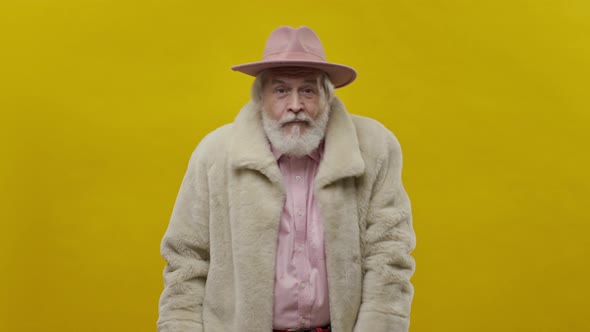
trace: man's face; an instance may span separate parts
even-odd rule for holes
[[[317,147],[323,138],[328,118],[328,107],[322,107],[322,102],[318,84],[319,71],[272,71],[266,76],[262,93],[262,115],[266,133],[273,146],[280,151],[289,155],[300,156],[307,154]]]
[[[281,132],[286,135],[291,135],[296,131],[302,134],[310,127],[311,121],[316,119],[320,111],[320,97],[318,89],[318,73],[308,73],[307,75],[287,76],[290,73],[275,73],[271,72],[266,78],[263,91],[262,100],[263,104],[262,109],[272,121],[279,121],[281,125]]]

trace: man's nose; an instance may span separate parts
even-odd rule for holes
[[[297,113],[303,110],[303,101],[301,97],[300,97],[298,93],[291,93],[289,97],[288,104],[288,110],[292,112]]]

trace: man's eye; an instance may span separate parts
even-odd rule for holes
[[[280,93],[278,94],[283,94],[287,92],[288,91],[284,88],[278,88],[274,90],[276,91],[274,92]]]
[[[310,88],[305,88],[307,89],[303,89],[302,92],[305,94],[313,94],[315,91],[314,90]]]

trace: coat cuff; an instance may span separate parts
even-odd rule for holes
[[[203,325],[197,322],[186,320],[179,320],[173,321],[163,322],[158,324],[158,332],[203,332]]]
[[[409,318],[405,318],[400,316],[375,312],[364,311],[359,313],[357,321],[355,325],[354,332],[365,332],[369,331],[374,332],[407,332],[409,328]]]

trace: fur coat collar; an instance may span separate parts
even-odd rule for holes
[[[342,178],[358,176],[364,172],[365,164],[362,157],[354,124],[341,101],[335,97],[331,107],[331,112],[326,132],[324,158],[321,163],[316,180],[316,186],[320,188]],[[230,162],[233,168],[248,168],[256,170],[267,176],[272,182],[281,183],[281,174],[271,150],[262,125],[259,112],[251,101],[243,108],[234,121],[234,129],[235,133],[231,140],[229,150]]]

